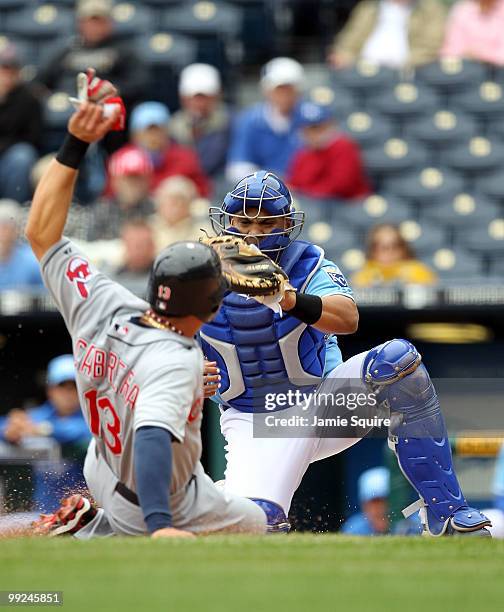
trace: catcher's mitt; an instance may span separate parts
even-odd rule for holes
[[[221,260],[222,272],[228,282],[231,291],[252,296],[268,296],[280,293],[288,280],[287,276],[280,267],[254,245],[249,245],[242,238],[230,236],[218,236],[209,238],[202,238],[201,242],[210,246],[217,252]]]

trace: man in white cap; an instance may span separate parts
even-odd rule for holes
[[[172,116],[170,123],[170,132],[174,139],[181,144],[193,147],[197,152],[202,168],[208,176],[215,176],[223,172],[225,165],[229,142],[231,117],[228,109],[222,101],[221,96],[222,89],[220,76],[218,70],[209,64],[197,63],[188,66],[181,72],[179,84],[179,93],[181,105],[181,109]]]
[[[299,122],[299,106],[304,73],[303,67],[295,60],[285,57],[278,57],[267,63],[263,68],[260,83],[265,100],[245,110],[238,116],[233,129],[226,173],[228,179],[232,182],[236,182],[245,176],[261,168],[265,168],[280,175],[284,175],[293,155],[301,145],[298,134]]]

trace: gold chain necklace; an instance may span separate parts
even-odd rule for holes
[[[149,309],[141,317],[141,321],[157,329],[166,330],[172,331],[180,335],[183,335],[183,332],[175,326],[169,321],[163,317],[158,316],[155,312]]]

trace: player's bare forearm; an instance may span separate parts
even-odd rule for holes
[[[320,318],[313,326],[321,332],[342,335],[355,333],[358,328],[359,315],[357,307],[354,301],[348,297],[333,295],[331,296],[324,296],[322,299],[322,313]]]
[[[107,118],[103,114],[103,106],[87,102],[80,106],[78,111],[73,114],[68,123],[68,132],[74,140],[73,148],[77,147],[77,151],[61,148],[57,159],[51,162],[42,177],[35,192],[28,219],[25,233],[35,255],[40,260],[48,249],[60,240],[62,236],[72,198],[78,171],[74,166],[77,159],[85,153],[86,144],[98,141],[110,130],[117,118],[118,112]]]
[[[72,199],[75,184],[78,172],[74,169],[63,165],[56,160],[52,160],[42,177],[35,192],[27,222],[25,233],[35,255],[39,260],[50,247],[61,239]]]

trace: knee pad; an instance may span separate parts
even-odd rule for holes
[[[263,510],[266,515],[267,521],[267,533],[289,533],[291,526],[281,506],[271,501],[258,498],[249,498]]]
[[[419,494],[420,501],[411,507],[412,512],[418,510],[427,531],[432,535],[442,535],[451,531],[475,531],[485,526],[487,519],[477,511],[468,508],[453,468],[451,451],[444,420],[435,388],[416,348],[408,340],[394,339],[370,350],[364,361],[363,379],[374,390],[380,407],[390,410],[389,446],[395,453],[402,472]]]

